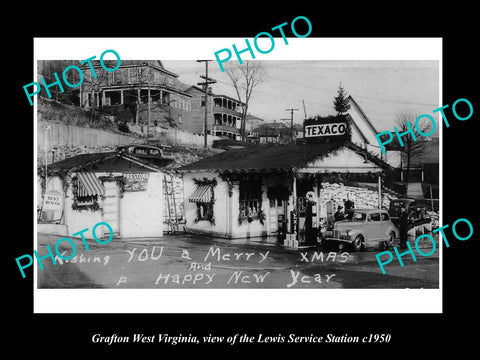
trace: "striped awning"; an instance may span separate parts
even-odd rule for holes
[[[201,202],[210,202],[212,198],[212,196],[211,185],[199,185],[192,195],[189,197],[189,201],[192,202],[196,203]]]
[[[94,173],[88,172],[77,172],[78,179],[77,196],[82,197],[86,196],[101,195],[105,194],[105,190],[102,184],[95,175]]]

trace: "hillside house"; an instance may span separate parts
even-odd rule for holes
[[[298,134],[298,130],[297,126],[292,129],[283,122],[279,122],[274,121],[274,122],[262,124],[253,130],[258,135],[259,143],[264,144],[282,144],[294,142],[297,138]]]
[[[197,86],[192,86],[185,91],[191,96],[191,109],[192,111],[190,123],[185,122],[182,126],[183,129],[195,133],[204,133],[205,117],[205,105],[207,108],[207,133],[216,136],[237,140],[241,140],[241,129],[242,107],[243,103],[229,96],[213,93],[211,87],[207,91],[207,99],[205,99],[205,91]]]
[[[187,86],[178,80],[178,75],[164,68],[161,60],[122,60],[119,68],[112,72],[105,72],[98,63],[93,62],[98,78],[94,79],[90,71],[85,71],[85,79],[78,92],[80,106],[88,110],[93,106],[97,108],[107,108],[114,112],[115,108],[128,108],[133,112],[137,110],[145,113],[150,93],[150,109],[158,115],[151,118],[152,124],[165,122],[179,124],[190,119],[191,107],[191,96],[184,91]],[[140,118],[137,116],[136,122],[146,122],[146,117],[144,113]]]

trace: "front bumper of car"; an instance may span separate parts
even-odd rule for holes
[[[324,240],[341,242],[352,243],[354,238],[351,230],[337,230],[333,229],[335,230],[327,230],[324,235]]]

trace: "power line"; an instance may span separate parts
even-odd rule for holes
[[[381,98],[370,96],[359,95],[355,95],[356,97],[370,99],[379,101],[388,102],[407,104],[415,105],[428,106],[438,106],[438,104],[424,103],[417,102],[411,101],[394,100],[392,99]],[[323,89],[316,87],[307,85],[303,83],[299,83],[294,81],[290,81],[285,79],[281,79],[270,75],[269,77],[275,80],[295,85],[297,86],[306,88],[323,92],[332,93],[332,91],[330,90]]]
[[[310,103],[310,112],[314,113],[320,111],[331,111],[332,107],[330,103],[326,104],[319,101],[319,99],[312,95],[310,96],[304,96],[305,94],[297,96],[290,96],[282,93],[282,94],[273,93],[267,90],[265,90],[257,87],[256,92],[269,97],[269,98],[278,100],[279,98],[291,101],[296,101],[299,103],[305,99]],[[414,107],[419,106],[424,106],[435,107],[439,104],[434,104],[399,100],[395,100],[355,94],[355,98],[366,99],[374,101],[385,102],[410,105]],[[395,112],[382,111],[369,109],[368,114],[373,117],[380,118],[388,117],[389,118],[397,116],[399,114]],[[296,82],[278,78],[270,75],[270,78],[283,82],[293,84],[301,87],[329,93],[333,93],[331,91],[303,84],[296,83]],[[231,85],[226,82],[219,80],[218,82],[227,85]]]

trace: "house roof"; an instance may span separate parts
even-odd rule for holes
[[[263,126],[265,127],[258,127],[254,130],[258,135],[259,136],[266,137],[279,136],[281,135],[286,136],[290,136],[291,131],[290,128],[284,127],[276,127],[272,128]],[[294,128],[292,132],[296,134],[298,131]]]
[[[247,114],[246,116],[246,120],[247,122],[249,121],[258,120],[256,121],[261,121],[263,122],[264,120],[256,116],[251,114]]]
[[[239,100],[227,95],[221,94],[212,94],[213,97],[222,97],[243,105],[244,104],[241,100],[240,102]]]
[[[122,59],[120,63],[120,68],[133,67],[145,66],[149,63],[151,67],[163,72],[176,78],[180,76],[164,68],[164,66],[161,60],[128,60]],[[95,68],[99,68],[100,64],[99,60],[92,60],[92,66]],[[113,60],[104,60],[105,66],[110,67],[109,63],[113,64]],[[79,67],[83,68],[87,68],[89,66],[86,62]],[[116,59],[115,62],[116,64]]]
[[[294,129],[295,129],[299,132],[303,132],[304,131],[304,127],[303,124],[295,124],[293,125]]]
[[[424,139],[424,146],[423,150],[420,154],[411,157],[411,166],[419,166],[422,164],[434,164],[439,163],[440,152],[439,143],[439,137],[433,136]],[[387,151],[398,151],[402,152],[402,156],[405,157],[407,156],[403,153],[404,147],[400,145],[398,139],[395,135],[392,141],[384,145],[384,146]],[[380,140],[386,140],[386,134],[380,136]],[[403,160],[406,162],[406,159]]]
[[[301,168],[312,161],[345,148],[362,153],[366,158],[382,168],[389,168],[388,164],[354,144],[350,142],[342,143],[316,144],[301,145],[297,144],[277,146],[259,146],[237,149],[232,149],[184,166],[178,169],[180,172],[201,171],[230,172],[241,172],[284,171]]]
[[[423,151],[419,154],[411,157],[411,167],[420,166],[423,164],[439,164],[439,155],[440,151],[439,146],[439,137],[429,137],[424,139],[424,144]],[[406,163],[406,153],[401,153],[404,158],[404,167]]]
[[[287,125],[285,123],[281,122],[268,122],[270,123],[266,123],[259,125],[259,128],[287,128]]]
[[[348,100],[351,102],[355,105],[365,120],[365,121],[374,134],[377,134],[378,132],[373,125],[370,120],[365,113],[358,103],[354,100],[352,96],[349,95]]]
[[[245,104],[244,103],[230,96],[222,94],[217,94],[213,93],[211,89],[209,87],[207,91],[208,96],[217,97],[222,97],[233,101],[241,104]],[[188,92],[192,91],[190,90],[195,90],[200,93],[203,94],[205,93],[205,90],[195,85],[192,85],[190,86],[183,91]]]
[[[102,153],[96,153],[82,154],[47,165],[48,176],[59,174],[85,170],[101,172],[117,172],[134,171],[139,172],[166,171],[162,168],[173,160],[166,158],[154,159],[150,157],[145,159],[139,156],[126,155],[115,152],[106,152]],[[38,168],[39,173],[43,174],[45,169],[43,166]]]
[[[254,129],[252,130],[254,131],[260,136],[267,136],[269,137],[283,135],[290,135],[290,127],[285,124],[282,122],[272,122],[268,123],[264,123],[258,126]],[[296,133],[296,131],[294,128],[294,132]]]
[[[439,143],[439,139],[438,137],[434,137],[432,136],[426,141],[425,146],[424,152],[421,156],[423,163],[439,163],[439,154],[440,150]]]
[[[195,85],[192,85],[190,86],[183,91],[188,92],[192,92],[190,91],[195,90],[200,93],[203,94],[205,93],[204,89],[201,88]],[[211,96],[213,95],[212,91],[209,89],[208,88],[207,93],[210,97]]]

